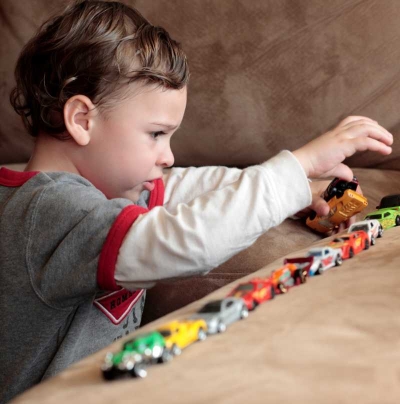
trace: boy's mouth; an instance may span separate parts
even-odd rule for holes
[[[145,189],[151,192],[154,189],[155,185],[153,181],[146,181],[142,183],[144,184],[143,185],[144,189]]]

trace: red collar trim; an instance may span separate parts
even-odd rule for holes
[[[30,179],[39,173],[39,171],[21,172],[11,170],[3,166],[0,170],[0,185],[8,187],[17,187],[22,185]]]
[[[148,208],[151,209],[157,206],[162,206],[164,202],[164,193],[165,189],[163,179],[161,178],[157,178],[159,179],[154,180],[155,187],[151,193],[150,192],[150,197],[148,205]]]

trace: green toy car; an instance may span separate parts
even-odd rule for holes
[[[127,376],[143,378],[147,376],[146,366],[155,363],[161,363],[169,361],[172,357],[171,353],[166,348],[165,339],[159,332],[156,331],[137,337],[124,343],[122,350],[114,354],[109,351],[102,366],[103,376],[106,380],[111,380],[122,377]]]
[[[396,194],[394,195],[389,195],[382,198],[380,203],[376,211],[372,212],[365,216],[365,220],[377,219],[385,230],[396,226],[400,226],[400,194]]]

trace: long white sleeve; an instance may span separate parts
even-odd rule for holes
[[[164,207],[169,211],[175,211],[177,206],[182,203],[187,203],[207,192],[220,189],[238,180],[243,170],[236,168],[230,168],[222,166],[207,166],[203,167],[174,168],[166,170],[164,177],[165,190],[164,203]]]
[[[153,286],[155,281],[199,274],[205,274],[242,250],[254,243],[258,237],[269,229],[279,224],[286,218],[311,204],[311,194],[308,181],[303,169],[295,157],[289,151],[284,151],[261,165],[254,166],[241,170],[224,170],[226,175],[220,175],[222,171],[210,166],[209,170],[183,169],[180,173],[180,180],[167,180],[166,193],[166,207],[157,207],[137,219],[128,232],[120,249],[116,266],[115,277],[117,284],[130,289]],[[214,190],[206,190],[207,177],[215,175]],[[188,202],[178,203],[179,196]],[[199,191],[195,194],[194,188],[201,184]]]

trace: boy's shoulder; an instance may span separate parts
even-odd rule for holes
[[[17,171],[4,167],[0,167],[0,188],[5,192],[7,192],[8,187],[12,193],[15,188],[32,189],[40,189],[42,190],[48,187],[55,187],[60,186],[64,187],[67,185],[74,187],[83,187],[101,194],[99,190],[94,187],[92,183],[80,175],[67,172],[51,172],[31,171],[29,172]]]
[[[106,196],[90,182],[79,175],[66,172],[38,172],[30,177],[22,173],[20,177],[14,176],[14,186],[0,186],[0,205],[7,206],[7,216],[25,218],[25,226],[31,227],[52,221],[61,225],[63,223],[68,227],[78,222],[90,212],[96,213],[95,216],[109,216],[116,217],[122,209],[133,202],[123,199],[108,200]],[[27,180],[16,186],[18,178],[24,178]]]
[[[30,186],[37,187],[41,187],[45,188],[47,187],[60,188],[60,191],[65,191],[71,188],[79,188],[84,189],[87,191],[96,193],[105,197],[103,193],[96,188],[92,183],[83,177],[77,174],[66,172],[39,172],[33,177]]]

